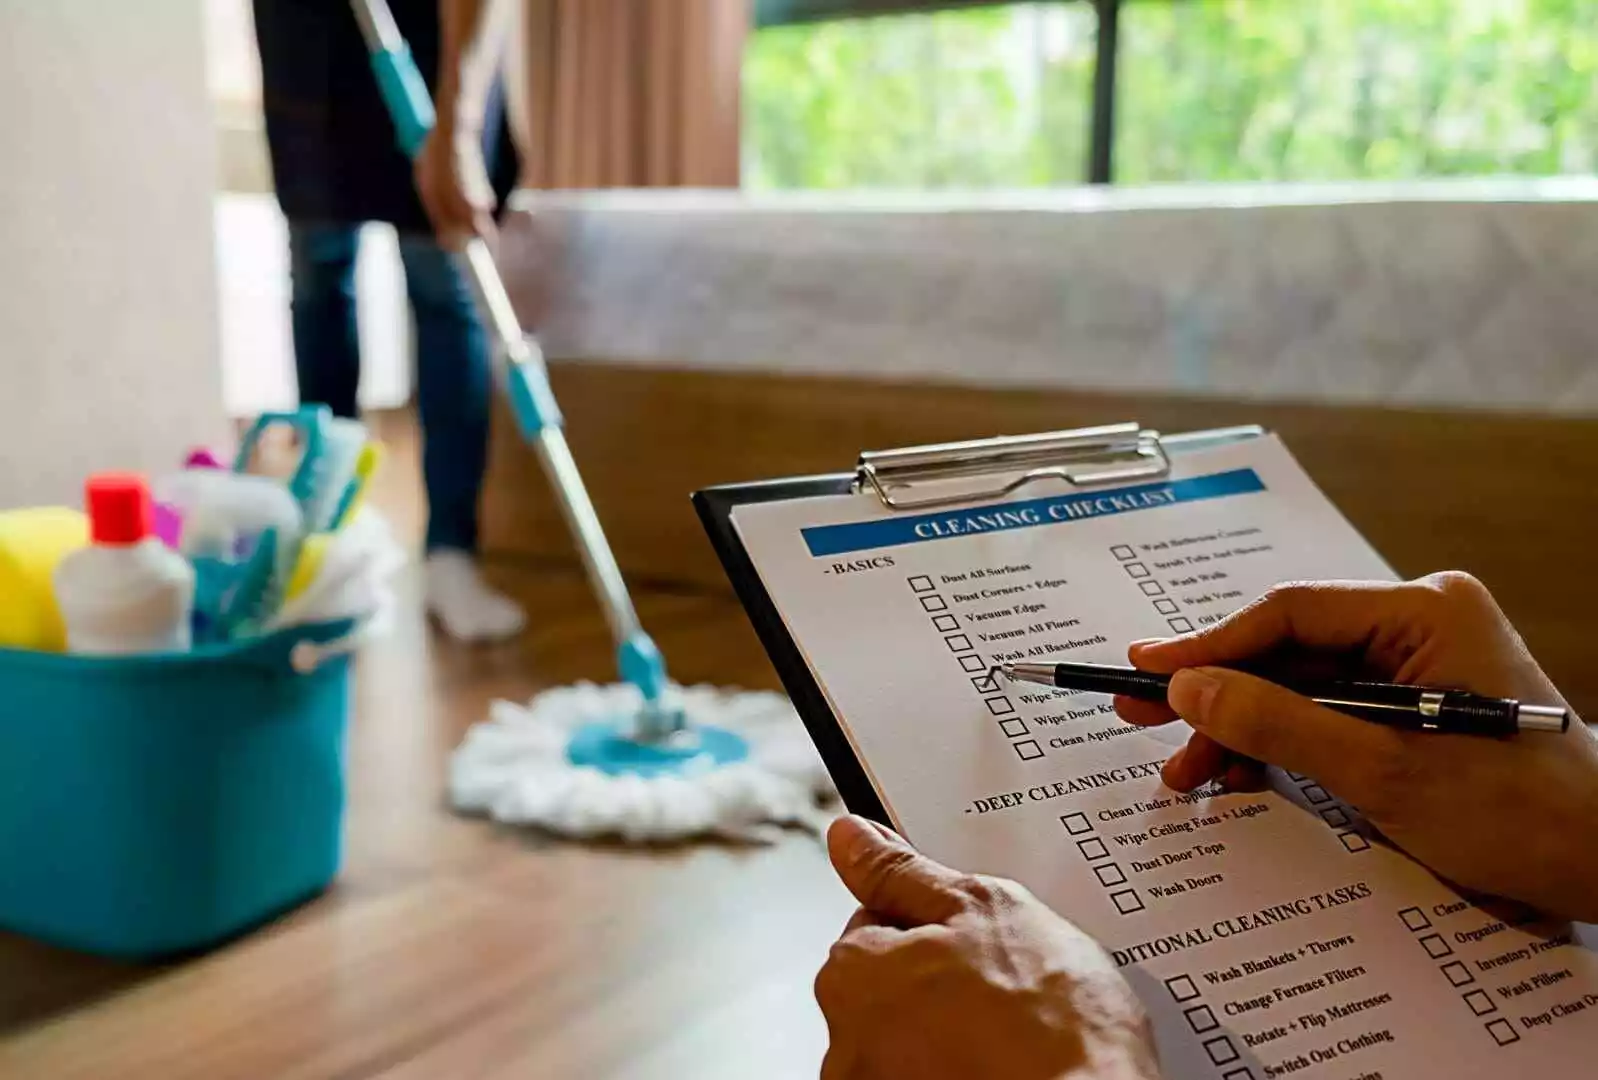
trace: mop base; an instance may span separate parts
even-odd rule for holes
[[[616,838],[633,843],[675,843],[702,836],[765,844],[794,828],[819,834],[835,813],[825,806],[835,791],[792,705],[781,694],[667,685],[658,706],[681,715],[681,731],[658,739],[638,738],[636,732],[655,728],[643,711],[650,707],[635,685],[578,685],[548,689],[524,705],[494,702],[488,720],[473,727],[450,759],[449,800],[456,810],[576,839]]]
[[[574,732],[567,747],[567,758],[574,766],[592,768],[610,776],[632,775],[648,778],[676,775],[691,776],[746,760],[750,753],[748,741],[725,728],[705,725],[684,728],[658,740],[641,740],[628,736],[617,723],[597,722],[583,725]]]

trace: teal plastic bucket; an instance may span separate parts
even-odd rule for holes
[[[327,645],[351,633],[350,622],[296,628],[247,642],[205,647],[181,655],[101,658],[0,650],[0,927],[62,946],[119,958],[149,959],[206,948],[235,936],[323,890],[339,869],[344,794],[344,745],[350,701],[350,657],[332,650],[295,650],[300,644]]]

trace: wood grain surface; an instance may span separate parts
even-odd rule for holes
[[[710,484],[851,470],[858,451],[1133,420],[1166,432],[1257,422],[1277,432],[1325,492],[1402,575],[1448,568],[1469,569],[1488,583],[1567,696],[1589,716],[1598,716],[1598,669],[1586,627],[1598,600],[1598,578],[1584,570],[1598,526],[1598,499],[1590,496],[1587,474],[1598,461],[1598,420],[1220,401],[1167,396],[995,390],[978,387],[633,367],[586,362],[554,364],[553,376],[574,451],[623,568],[638,580],[725,591],[728,587],[687,501],[688,492]],[[499,424],[488,494],[487,532],[494,548],[561,564],[570,561],[570,549],[534,461],[506,422]]]

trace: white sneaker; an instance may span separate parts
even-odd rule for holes
[[[428,554],[424,566],[425,606],[449,636],[463,642],[483,642],[498,641],[514,637],[525,628],[526,617],[519,605],[493,589],[482,577],[471,555],[461,550],[441,549]]]

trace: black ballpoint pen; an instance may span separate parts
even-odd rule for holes
[[[1569,712],[1565,707],[1522,704],[1516,700],[1489,697],[1460,690],[1370,682],[1271,680],[1324,706],[1361,719],[1391,727],[1433,733],[1501,737],[1528,731],[1562,733],[1569,728]],[[1171,677],[1128,667],[1082,663],[1003,663],[989,671],[1013,680],[1066,689],[1124,696],[1144,701],[1165,702]]]

